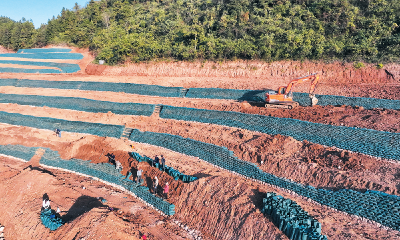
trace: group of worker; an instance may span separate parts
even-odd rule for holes
[[[156,175],[153,181],[152,179],[152,188],[153,194],[157,195],[158,191],[159,181],[157,176]],[[168,199],[169,188],[169,184],[170,183],[166,182],[163,188],[163,190],[162,195],[161,195],[163,199]],[[144,178],[143,175],[143,170],[139,167],[137,171],[137,180],[136,182],[140,184]]]
[[[152,158],[152,167],[156,166],[156,164],[160,164],[160,159],[157,154],[156,156],[155,154],[154,161]],[[165,159],[163,155],[161,155],[161,166],[163,172],[165,169]]]
[[[161,161],[161,167],[162,171],[165,171],[165,163],[166,161],[163,155],[157,156],[159,155],[155,155],[154,159],[152,159],[151,164],[152,167],[159,165]],[[106,156],[109,158],[109,162],[115,166],[117,170],[123,168],[122,163],[117,160],[116,159],[114,154],[109,152]],[[136,172],[136,182],[140,184],[144,181],[143,172],[143,170],[139,167]],[[158,191],[159,181],[156,175],[153,181],[152,179],[152,190],[153,194],[157,195]],[[167,199],[168,198],[169,188],[169,184],[170,183],[166,182],[163,188],[162,194],[161,195],[163,199]],[[134,175],[135,169],[136,171],[135,167],[131,166],[131,171]],[[134,148],[134,146],[130,145],[131,148]]]

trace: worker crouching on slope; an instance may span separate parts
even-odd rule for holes
[[[46,192],[43,196],[42,208],[41,211],[42,211],[46,209],[50,209],[50,203],[51,203],[49,199],[49,197]]]

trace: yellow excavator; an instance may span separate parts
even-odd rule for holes
[[[265,106],[267,108],[279,108],[292,109],[299,106],[298,102],[293,101],[293,97],[292,88],[296,85],[308,81],[312,81],[309,93],[309,98],[310,96],[312,107],[318,103],[318,99],[315,96],[314,91],[319,80],[319,75],[315,73],[301,78],[294,79],[286,86],[279,87],[277,91],[270,91],[266,93],[265,98],[266,103]]]

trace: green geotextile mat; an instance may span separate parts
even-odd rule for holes
[[[307,140],[307,141],[327,146],[332,146],[377,157],[389,159],[400,160],[400,133],[387,132],[355,127],[336,126],[287,118],[280,118],[268,116],[248,114],[236,112],[210,110],[169,106],[163,106],[159,116],[162,118],[207,123],[239,128],[263,133],[271,135],[279,135],[289,136],[299,141]]]
[[[129,139],[136,142],[140,142],[162,147],[191,156],[197,157],[217,166],[253,179],[295,192],[299,195],[309,198],[319,203],[347,213],[370,219],[396,230],[400,230],[400,196],[386,194],[378,191],[356,191],[349,189],[343,189],[336,191],[304,185],[287,179],[278,177],[272,174],[264,172],[256,165],[250,162],[244,161],[235,157],[233,152],[224,147],[206,143],[183,137],[164,133],[144,132],[134,129]]]
[[[51,74],[56,73],[61,73],[61,71],[56,69],[36,69],[18,68],[13,68],[9,67],[9,68],[0,67],[0,73],[38,73],[43,74],[47,73]]]
[[[175,214],[175,206],[154,195],[150,193],[148,188],[130,180],[131,172],[126,176],[122,175],[120,171],[115,168],[115,166],[108,163],[103,163],[95,164],[88,161],[77,159],[64,160],[59,156],[58,152],[45,148],[45,152],[42,157],[39,163],[49,166],[65,169],[95,177],[103,180],[123,187],[129,191],[133,192],[135,195],[153,206],[167,215],[171,215]]]
[[[125,127],[121,125],[112,125],[108,124],[94,123],[78,121],[71,121],[59,119],[43,117],[37,117],[15,113],[9,113],[0,111],[0,123],[5,123],[13,125],[17,125],[31,127],[41,129],[45,129],[52,130],[59,129],[62,131],[84,133],[95,135],[103,137],[109,137],[120,138]]]
[[[54,151],[48,148],[43,148],[45,151],[39,163],[52,167],[55,167],[91,176],[123,187],[129,191],[133,192],[138,197],[150,204],[167,215],[175,215],[175,206],[150,193],[148,188],[137,183],[129,179],[131,175],[130,171],[128,176],[122,175],[120,171],[115,168],[115,166],[108,163],[103,163],[95,164],[88,161],[77,159],[64,160],[60,156],[57,151]],[[29,161],[35,154],[37,147],[27,147],[20,145],[0,145],[0,154],[2,154],[19,158]],[[49,211],[42,211],[41,218],[44,225],[52,230],[56,229],[63,224],[55,218],[50,216],[53,214]]]
[[[165,165],[163,169],[161,162],[159,163],[154,163],[153,165],[154,160],[146,156],[141,156],[139,153],[135,152],[130,152],[129,155],[134,159],[139,162],[146,162],[152,166],[162,171],[164,171],[169,175],[175,179],[173,180],[181,180],[186,183],[192,182],[198,180],[198,177],[194,177],[196,176],[182,174],[181,172],[169,166]]]
[[[180,87],[167,87],[155,85],[151,85],[128,83],[94,82],[72,81],[48,81],[16,79],[0,79],[0,86],[32,87],[39,88],[47,88],[70,89],[84,90],[101,91],[122,92],[143,95],[170,97],[207,98],[205,99],[229,99],[241,101],[254,101],[261,102],[265,101],[265,90],[244,90],[230,89],[208,88],[191,88],[187,90]],[[362,106],[367,109],[378,108],[393,109],[400,110],[400,100],[394,100],[370,98],[353,97],[349,97],[330,95],[315,95],[318,99],[318,105],[324,106],[329,105],[335,105]],[[294,93],[293,99],[298,102],[301,106],[310,106],[311,102],[307,93]]]
[[[27,61],[7,60],[0,60],[0,64],[11,64],[22,65],[35,66],[52,67],[59,68],[57,69],[26,69],[29,70],[54,70],[59,71],[55,73],[58,73],[68,73],[72,73],[77,72],[81,70],[78,64],[63,63],[49,62],[43,62]],[[17,69],[21,69],[23,68],[19,68]]]
[[[20,53],[48,53],[61,52],[68,53],[66,52],[71,52],[72,50],[68,48],[35,48],[31,49],[20,49],[16,52],[19,54]]]
[[[35,53],[8,53],[0,54],[0,58],[4,57],[17,58],[37,59],[58,59],[75,60],[79,60],[83,59],[83,55],[79,53],[70,53],[50,52],[37,52]]]
[[[38,148],[36,147],[27,147],[20,145],[0,145],[0,153],[6,155],[11,156],[22,159],[28,161],[34,156]]]
[[[54,210],[50,209],[45,209],[41,211],[40,218],[42,222],[43,225],[53,231],[57,229],[64,224],[63,220],[57,216]]]
[[[127,115],[140,115],[149,116],[153,113],[155,106],[151,104],[131,103],[121,103],[105,101],[100,101],[82,98],[69,97],[28,95],[8,94],[4,94],[0,93],[0,103],[13,103],[21,105],[26,105],[42,107],[44,106],[57,108],[62,109],[67,109],[90,112],[94,112],[96,113],[101,112],[103,113],[112,112],[116,114]]]
[[[289,199],[286,199],[272,192],[268,192],[266,198],[263,199],[263,205],[262,212],[270,216],[275,225],[283,232],[287,235],[289,239],[296,240],[327,240],[327,236],[321,235],[321,224],[317,220],[312,217],[295,202]]]

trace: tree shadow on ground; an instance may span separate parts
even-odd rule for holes
[[[102,204],[101,199],[97,199],[97,198],[84,195],[79,197],[78,197],[75,202],[71,207],[66,214],[61,217],[64,222],[70,222],[77,218],[78,217],[94,208],[107,207],[109,206]]]

